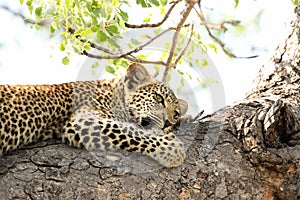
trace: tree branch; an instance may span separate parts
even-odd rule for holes
[[[88,41],[85,39],[80,38],[80,35],[76,36],[74,36],[78,39],[83,43],[87,42],[88,43],[92,46],[90,47],[97,49],[97,50],[102,51],[108,54],[113,55],[115,54],[111,51],[111,50],[107,48],[96,44],[92,42]],[[67,30],[69,33],[74,34],[76,30],[74,29],[69,27]]]
[[[202,11],[200,3],[199,4],[198,3],[199,7],[200,12],[199,12],[195,9],[200,19],[204,25],[210,37],[220,45],[225,54],[229,56],[229,57],[238,58],[247,58],[245,59],[253,58],[257,57],[257,55],[245,57],[236,56],[236,55],[225,48],[225,46],[226,44],[221,40],[219,38],[212,34],[210,29],[211,27],[207,22]],[[230,23],[234,25],[237,24],[237,20],[235,23],[234,21]],[[223,27],[224,25],[225,21],[224,23],[223,21]],[[219,26],[222,27],[222,24]]]
[[[91,58],[102,59],[110,59],[125,58],[133,62],[147,63],[150,64],[159,64],[165,66],[166,66],[166,63],[162,61],[149,61],[137,58],[132,55],[134,53],[136,53],[143,49],[143,48],[151,43],[155,40],[163,35],[168,32],[172,30],[176,30],[176,28],[175,27],[171,27],[163,31],[154,37],[149,39],[148,41],[140,45],[133,49],[123,53],[119,54],[117,54],[102,46],[96,44],[92,42],[88,41],[84,39],[80,39],[81,42],[88,42],[91,46],[91,47],[109,54],[111,55],[100,56],[102,55],[95,55],[90,53],[86,51],[83,51],[82,54],[87,56]],[[76,31],[73,29],[69,29],[70,34],[71,33],[73,33]]]
[[[125,21],[125,26],[128,28],[144,28],[149,27],[151,28],[158,27],[164,23],[169,17],[172,11],[177,4],[183,0],[178,0],[170,3],[172,3],[172,5],[167,12],[163,18],[160,22],[151,24],[147,23],[138,25],[130,24],[126,22]]]
[[[119,57],[115,55],[109,56],[111,55],[106,56],[96,55],[90,53],[85,50],[82,53],[82,55],[89,56],[87,57],[98,59],[111,59],[124,58],[133,62],[148,64],[157,64],[161,65],[166,66],[166,63],[162,61],[152,61],[136,58],[135,56],[129,55],[125,55],[121,57]]]
[[[37,22],[33,20],[28,18],[21,13],[14,11],[8,7],[4,5],[0,5],[0,9],[1,8],[16,16],[21,18],[24,22],[24,23],[28,24],[32,24],[32,25],[36,24],[40,26],[47,26],[45,25],[49,24],[49,20],[42,20],[38,22]]]
[[[167,77],[168,71],[169,73],[170,68],[174,67],[175,66],[171,64],[173,56],[174,56],[174,52],[177,44],[177,42],[181,28],[182,28],[186,20],[194,6],[198,1],[194,1],[192,0],[190,1],[189,1],[183,14],[182,13],[182,17],[178,25],[177,26],[176,30],[173,37],[172,44],[167,61],[167,65],[164,72],[163,76],[163,80],[161,81],[165,82]]]
[[[188,41],[184,48],[183,48],[179,54],[179,56],[177,58],[174,63],[175,65],[176,66],[179,61],[184,54],[186,50],[190,43],[191,39],[193,35],[194,25],[192,24],[190,29],[190,33]]]
[[[221,23],[217,24],[208,24],[207,22],[207,25],[210,30],[214,29],[215,30],[223,30],[223,32],[226,32],[228,30],[226,26],[224,25],[227,24],[232,24],[230,25],[235,26],[241,23],[240,22],[239,20],[223,20],[225,21],[221,21]]]

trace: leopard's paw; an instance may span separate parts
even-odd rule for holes
[[[150,155],[152,158],[156,160],[162,165],[169,168],[171,167],[175,167],[181,165],[184,161],[186,155],[183,143],[178,139],[176,138],[174,134],[171,133],[162,137],[157,141],[161,142],[159,146],[156,147],[155,151],[151,152]]]

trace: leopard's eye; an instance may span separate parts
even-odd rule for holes
[[[141,125],[144,127],[146,127],[150,125],[152,121],[150,117],[143,117],[141,121]]]
[[[164,100],[162,96],[160,94],[156,94],[155,98],[158,103],[160,103],[164,104]]]

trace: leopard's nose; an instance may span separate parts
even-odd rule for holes
[[[165,123],[164,128],[171,126],[172,126],[172,125],[169,120],[166,120]]]

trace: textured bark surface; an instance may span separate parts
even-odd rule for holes
[[[264,65],[258,75],[255,86],[245,99],[221,110],[194,123],[183,123],[178,132],[179,137],[185,142],[187,149],[187,159],[183,165],[175,168],[169,169],[162,168],[149,159],[135,154],[123,153],[122,157],[117,154],[108,155],[72,148],[54,141],[40,143],[26,148],[21,149],[0,158],[0,199],[146,199],[265,199],[300,199],[300,193],[300,58],[300,9],[298,6],[297,17],[291,24],[291,30],[285,41],[278,48],[275,54],[268,63]]]

